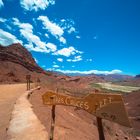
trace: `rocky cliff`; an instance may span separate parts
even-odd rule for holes
[[[15,82],[25,82],[26,78],[25,78],[27,74],[33,75],[32,76],[32,80],[34,80],[38,78],[39,77],[44,77],[49,73],[45,71],[37,65],[30,52],[20,44],[11,44],[13,45],[5,46],[7,47],[0,45],[0,82],[5,83],[6,81],[6,83],[10,82],[10,83],[14,81]]]
[[[22,45],[18,44],[14,44],[6,47],[0,45],[0,61],[8,61],[19,64],[23,66],[29,70],[31,71],[35,71],[39,73],[44,73],[45,71],[38,66],[32,56],[31,53],[26,50]]]

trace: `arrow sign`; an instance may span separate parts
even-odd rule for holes
[[[126,110],[125,109],[124,103],[121,95],[117,94],[90,94],[82,98],[78,98],[76,97],[59,94],[58,94],[51,92],[47,92],[42,96],[43,102],[46,105],[63,105],[79,107],[79,108],[83,109],[99,118],[106,119],[117,123],[127,127],[131,127]]]

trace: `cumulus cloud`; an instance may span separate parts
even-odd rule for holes
[[[64,33],[68,32],[66,33],[70,34],[74,32],[75,33],[77,33],[77,32],[74,26],[75,24],[73,20],[71,19],[61,19],[61,20],[56,22],[56,21],[54,22],[50,20],[47,16],[39,16],[37,19],[41,21],[44,27],[43,28],[45,29],[55,37],[57,38],[55,39],[58,39],[61,43],[66,44],[67,41],[66,40],[64,37]],[[80,38],[80,36],[76,36],[76,38]]]
[[[47,53],[56,51],[57,49],[56,45],[55,45],[52,43],[48,43],[41,41],[39,37],[38,36],[33,34],[33,26],[31,24],[27,23],[21,23],[17,18],[13,18],[14,21],[13,24],[18,26],[20,28],[20,32],[21,36],[23,36],[28,42],[28,44],[24,44],[26,45],[24,46],[30,50],[38,52],[42,52]]]
[[[38,20],[42,21],[43,24],[45,29],[47,29],[51,34],[57,38],[59,38],[63,35],[64,31],[63,30],[60,26],[55,23],[51,22],[47,16],[40,16],[39,15]]]
[[[66,44],[66,39],[64,37],[60,37],[59,41],[60,39],[60,43],[61,42],[64,44]]]
[[[69,73],[74,74],[78,73],[81,74],[103,74],[107,75],[112,74],[118,74],[123,72],[120,70],[104,71],[94,70],[86,71],[82,71],[74,70],[76,71],[68,70],[62,70],[58,69],[55,71],[61,72],[67,74],[71,74]]]
[[[0,44],[5,46],[10,45],[14,43],[21,43],[22,45],[22,41],[17,39],[15,36],[10,33],[5,31],[1,29],[0,30]]]
[[[61,58],[56,59],[60,62],[63,62],[63,59]]]
[[[0,17],[0,22],[6,22],[7,20],[7,19]]]
[[[82,38],[80,36],[76,36],[77,40],[78,39]]]
[[[48,39],[49,37],[49,36],[46,32],[45,35]]]
[[[2,0],[0,0],[0,8],[4,6],[4,4]]]
[[[71,27],[68,31],[69,34],[73,33],[71,32],[76,32],[76,29],[73,27]]]
[[[72,46],[68,47],[70,48],[64,48],[59,50],[54,53],[54,55],[60,55],[68,57],[72,55],[79,54],[77,53],[82,54],[82,52],[77,50]]]
[[[77,35],[78,32],[75,27],[75,23],[73,19],[61,19],[58,23],[59,26],[65,31],[69,34],[74,33],[76,34],[76,37],[77,38],[79,39],[80,37],[81,36]]]
[[[82,60],[82,58],[79,54],[79,56],[75,56],[74,59],[67,59],[68,62],[77,62]]]
[[[53,65],[53,68],[58,68],[60,66],[56,65]]]
[[[57,46],[52,43],[47,43],[46,46],[53,52],[55,52],[57,50]]]
[[[58,23],[58,24],[62,29],[67,31],[71,30],[75,31],[76,30],[74,26],[75,24],[74,20],[70,19],[61,19]]]
[[[32,11],[44,10],[50,5],[54,5],[55,4],[55,0],[20,0],[21,7],[28,11],[29,10],[30,11],[34,10]]]

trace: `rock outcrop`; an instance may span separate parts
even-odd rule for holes
[[[52,74],[48,72],[39,67],[32,56],[32,54],[25,48],[20,44],[18,42],[17,44],[13,44],[8,46],[4,46],[0,45],[0,83],[5,83],[22,82],[26,82],[26,75],[29,74],[30,74],[32,78],[31,81],[35,82],[37,78],[42,79],[40,78],[46,79],[46,76]]]
[[[45,71],[38,66],[32,56],[31,53],[26,50],[22,45],[18,43],[19,44],[15,44],[5,47],[0,45],[0,61],[8,61],[19,64],[23,66],[29,70],[31,71],[35,71],[39,73],[45,73]]]

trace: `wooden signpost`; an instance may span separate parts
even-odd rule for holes
[[[40,86],[40,82],[41,82],[39,77],[38,79],[37,77],[37,86]]]
[[[102,119],[105,119],[110,121],[115,122],[119,124],[127,127],[131,127],[126,110],[125,109],[124,103],[121,95],[119,94],[90,94],[82,98],[78,98],[76,97],[59,94],[58,94],[51,92],[47,92],[42,96],[43,102],[46,105],[62,105],[73,106],[78,107],[85,110],[90,113],[96,116],[97,117],[97,121],[99,133],[99,136],[100,140],[104,140],[104,137],[102,123]]]
[[[52,105],[52,114],[51,127],[50,136],[50,140],[53,140],[54,136],[54,132],[55,118],[55,105]],[[51,97],[51,100],[53,100],[53,97]]]
[[[30,80],[31,82],[30,78],[31,80],[31,75],[26,75],[27,85],[27,90],[30,90]]]

